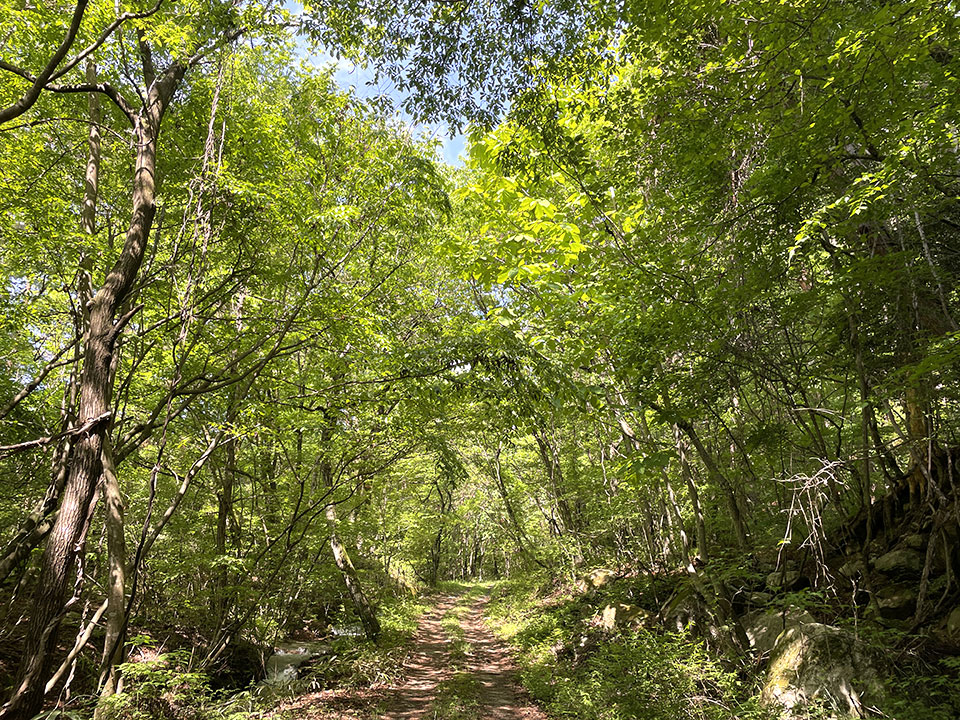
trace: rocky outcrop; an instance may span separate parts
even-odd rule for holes
[[[960,641],[960,607],[958,607],[953,609],[947,618],[945,628],[948,636],[953,640]]]
[[[628,626],[641,624],[647,621],[651,617],[651,613],[641,608],[629,604],[621,603],[613,605],[608,605],[602,610],[600,624],[603,629],[610,631],[621,629]]]
[[[899,548],[883,554],[874,561],[874,567],[879,572],[894,576],[919,576],[923,568],[924,562],[924,557],[919,551],[908,548]]]
[[[760,610],[746,614],[741,618],[741,622],[751,646],[758,655],[762,657],[768,655],[774,648],[778,638],[786,629],[816,622],[812,615],[804,610],[794,607],[790,607],[783,610]]]
[[[583,578],[583,585],[587,591],[601,588],[611,583],[617,576],[614,570],[600,568],[592,571]]]
[[[846,562],[839,568],[838,572],[844,577],[850,580],[866,575],[867,570],[863,561],[855,558]]]
[[[672,631],[681,632],[685,631],[690,624],[694,622],[698,615],[696,602],[690,592],[681,592],[673,596],[660,610],[660,617],[664,625]]]
[[[743,595],[743,600],[749,605],[755,607],[763,607],[769,604],[773,599],[773,595],[770,593],[759,591],[752,592],[748,592]]]
[[[302,642],[298,643],[289,643],[278,646],[275,654],[268,658],[265,665],[266,675],[265,681],[267,684],[280,685],[290,683],[297,679],[300,666],[315,658],[332,652],[331,646],[325,643],[313,642]]]
[[[883,588],[877,592],[877,607],[881,617],[894,620],[907,620],[916,612],[917,593],[912,587],[904,585],[892,585]]]
[[[902,543],[904,545],[908,548],[918,551],[922,551],[926,548],[927,540],[926,536],[918,533],[907,535],[903,538]]]
[[[838,712],[861,718],[884,696],[884,661],[879,652],[857,639],[853,634],[835,627],[817,623],[808,623],[788,628],[781,634],[773,650],[761,699],[765,705],[791,711],[815,701],[826,703]]]
[[[769,574],[766,579],[766,586],[772,590],[798,590],[810,586],[810,580],[800,572],[795,570],[778,570]]]

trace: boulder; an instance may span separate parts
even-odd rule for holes
[[[329,644],[317,642],[295,642],[280,645],[276,647],[276,653],[268,658],[265,665],[266,675],[264,682],[269,685],[286,685],[297,679],[300,666],[317,657],[334,652]]]
[[[814,701],[824,702],[837,711],[860,717],[865,714],[865,709],[878,704],[884,693],[885,662],[881,653],[858,640],[853,634],[835,627],[817,623],[809,623],[786,629],[779,638],[773,651],[760,701],[765,705],[792,711]]]
[[[612,570],[603,568],[594,570],[584,577],[584,584],[587,590],[593,590],[601,588],[607,585],[616,579],[616,573]]]
[[[251,642],[240,639],[236,639],[229,644],[218,660],[208,667],[207,671],[210,677],[211,690],[234,690],[246,687],[252,682],[261,680],[264,676],[264,666],[263,657],[265,648]]]
[[[877,592],[877,606],[881,617],[894,620],[906,620],[913,616],[916,610],[917,594],[911,587],[903,585],[891,585],[883,588]]]
[[[744,594],[744,599],[747,604],[757,607],[762,607],[770,603],[773,599],[773,595],[770,593],[757,591],[759,592],[749,592]]]
[[[621,603],[613,605],[607,605],[603,610],[601,614],[601,625],[605,630],[612,631],[619,629],[632,624],[640,624],[646,621],[651,615],[648,611],[632,605]]]
[[[851,580],[866,574],[866,567],[862,560],[858,559],[852,559],[843,564],[838,571],[842,576]]]
[[[893,550],[882,555],[874,561],[874,566],[877,571],[895,576],[918,576],[922,571],[924,564],[924,556],[918,551],[907,548]]]
[[[781,611],[773,610],[760,610],[748,613],[739,619],[751,646],[758,655],[765,656],[773,650],[778,637],[786,629],[816,622],[812,615],[802,609],[795,607],[788,607]]]
[[[927,537],[922,534],[916,533],[914,534],[907,535],[903,538],[902,543],[905,547],[918,551],[923,551],[926,549],[927,541]]]
[[[775,590],[795,590],[804,588],[809,586],[809,579],[797,570],[778,570],[768,575],[766,579],[766,584],[768,588]]]
[[[669,599],[661,609],[660,616],[664,625],[671,630],[682,632],[695,622],[699,614],[696,601],[690,592],[680,592]]]
[[[956,607],[949,615],[946,622],[946,632],[951,639],[960,640],[960,607]]]

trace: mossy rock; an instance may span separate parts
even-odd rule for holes
[[[811,703],[823,703],[847,717],[863,717],[869,708],[877,705],[884,697],[885,660],[877,650],[857,639],[853,634],[838,628],[818,623],[812,623],[788,628],[782,633],[773,651],[760,701],[769,707],[779,707],[790,713],[795,713]]]
[[[886,553],[877,558],[874,562],[875,569],[880,572],[895,576],[919,576],[924,566],[924,557],[920,552],[907,548],[901,548]]]
[[[786,629],[816,622],[812,615],[800,608],[794,607],[789,607],[782,610],[760,610],[746,614],[741,618],[741,622],[751,646],[759,656],[764,656],[773,651],[778,638]]]
[[[583,578],[583,584],[587,590],[595,590],[607,586],[617,578],[616,572],[610,569],[600,568],[592,571]]]
[[[766,579],[766,586],[772,590],[783,590],[785,591],[798,590],[809,587],[810,583],[809,579],[799,571],[795,570],[778,570],[769,574]]]
[[[603,610],[601,614],[601,625],[605,630],[612,631],[623,628],[627,626],[641,624],[645,622],[651,617],[651,613],[639,607],[633,605],[622,603],[618,603],[614,605],[607,605]]]
[[[917,593],[913,588],[905,585],[892,585],[881,589],[877,594],[877,607],[882,618],[897,620],[906,620],[913,616],[916,610],[917,602]]]

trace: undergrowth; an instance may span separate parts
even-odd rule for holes
[[[403,664],[408,645],[418,626],[419,617],[429,608],[420,599],[412,596],[406,596],[385,602],[379,609],[378,616],[381,626],[381,634],[376,643],[360,641],[350,638],[340,638],[333,642],[333,652],[320,658],[304,671],[301,678],[284,688],[285,692],[293,694],[306,691],[315,691],[335,686],[341,688],[363,688],[375,684],[392,684],[402,679]]]
[[[502,583],[487,612],[499,636],[516,646],[519,656],[522,681],[532,695],[552,717],[585,720],[679,720],[757,720],[770,717],[759,706],[753,692],[732,673],[723,669],[698,641],[684,634],[653,632],[643,628],[625,630],[614,635],[602,633],[587,622],[596,610],[569,592],[555,593],[550,601],[544,601],[537,578]]]
[[[418,625],[418,619],[427,608],[420,600],[411,596],[385,600],[378,613],[382,630],[377,644],[346,637],[331,641],[331,652],[314,660],[309,666],[301,668],[300,676],[293,682],[281,685],[258,684],[240,692],[227,693],[211,691],[207,675],[193,666],[189,653],[175,652],[160,654],[151,660],[128,663],[122,666],[127,691],[108,699],[104,716],[112,720],[242,720],[253,717],[263,717],[263,713],[283,705],[285,701],[302,694],[330,687],[364,688],[379,683],[393,683],[401,678],[406,649]],[[300,717],[296,711],[281,711],[270,715],[277,718]],[[312,714],[310,718],[320,718],[323,714]]]

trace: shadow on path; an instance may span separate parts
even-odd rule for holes
[[[464,668],[451,668],[449,651],[450,642],[440,623],[445,613],[455,606],[460,595],[441,596],[436,607],[424,615],[413,642],[413,649],[405,666],[406,680],[388,703],[388,711],[382,720],[436,720],[434,701],[438,684],[450,677],[455,670],[470,672],[479,683],[481,716],[484,720],[547,720],[545,715],[528,701],[518,688],[514,668],[508,651],[483,622],[483,612],[489,597],[484,596],[473,601],[461,624],[466,641],[471,647]]]

